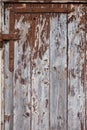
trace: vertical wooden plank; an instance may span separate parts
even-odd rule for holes
[[[86,96],[85,94],[86,107],[85,105],[86,113],[86,130],[87,128],[87,108],[86,110],[87,106],[87,3],[85,8],[86,12],[86,40],[85,47],[86,45],[85,52],[85,78],[86,84],[85,82],[86,88],[86,94],[85,92]]]
[[[4,130],[4,86],[5,88],[4,83],[4,49],[2,49],[1,52],[1,130]]]
[[[32,49],[32,58],[31,56],[32,64],[32,130],[49,130],[49,19],[49,14],[33,14],[32,16],[34,20],[33,28],[32,41],[33,46]]]
[[[4,130],[4,58],[3,53],[4,55],[3,51],[4,53],[4,49],[0,49],[0,130]]]
[[[67,89],[67,56],[67,15],[65,14],[57,14],[53,13],[51,14],[50,23],[50,130],[67,130],[66,126],[67,116],[66,118],[67,110],[67,91],[66,93]]]
[[[12,74],[9,70],[9,43],[6,42],[4,49],[4,59],[5,63],[4,64],[5,68],[4,66],[5,79],[5,83],[4,96],[5,104],[4,108],[5,106],[4,117],[4,124],[5,128],[3,129],[8,130],[12,130],[13,128],[12,122],[13,118],[12,120],[13,114],[13,99],[12,101],[13,97],[13,91],[12,93],[13,82],[13,78]],[[5,25],[4,26],[4,33],[8,34],[9,32],[9,10],[8,9],[4,10],[7,12],[4,12],[6,17],[5,18],[6,21],[4,21]]]
[[[4,95],[5,101],[5,116],[4,114],[5,122],[5,130],[12,130],[13,127],[12,124],[13,108],[13,104],[12,97],[13,99],[12,94],[12,90],[13,82],[11,81],[13,81],[12,77],[12,73],[10,72],[9,71],[9,50],[8,52],[9,48],[9,42],[6,46],[5,44],[5,54],[4,52],[5,58],[5,91],[4,89],[5,97]]]
[[[31,105],[30,96],[31,92],[30,75],[30,68],[31,60],[30,62],[31,48],[30,50],[31,42],[31,22],[30,15],[28,14],[23,15],[19,14],[16,14],[15,17],[15,33],[16,33],[20,36],[19,40],[15,42],[15,46],[14,61],[14,93],[14,119],[13,130],[30,130],[31,109]]]
[[[86,130],[85,127],[85,84],[84,73],[85,55],[85,9],[84,5],[80,4],[76,5],[71,4],[70,7],[72,10],[72,11],[68,16],[68,77],[69,75],[68,82],[68,129],[71,130]]]
[[[2,55],[1,64],[2,62],[1,71],[1,130],[4,130],[4,109],[5,111],[4,106],[5,101],[4,96],[5,82],[4,69],[5,62],[4,61],[4,51],[5,51],[3,47],[2,51]],[[4,19],[4,7],[3,9],[4,4],[2,4],[2,8],[1,17],[2,22],[1,23],[1,28],[2,34],[5,30],[4,29],[4,21],[3,23]]]
[[[0,48],[0,130],[3,130],[4,120],[3,121],[4,111],[4,100],[3,96],[4,98],[3,94],[4,95],[3,91],[4,87],[4,69],[3,64],[4,66],[4,62],[3,57],[4,59],[3,54],[3,50],[4,49]]]

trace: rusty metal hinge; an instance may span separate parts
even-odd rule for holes
[[[9,70],[12,72],[14,69],[14,41],[19,39],[19,38],[17,34],[0,34],[0,48],[3,48],[3,44],[6,43],[3,41],[9,41]]]
[[[14,34],[0,34],[0,48],[2,48],[4,43],[4,41],[8,41],[13,40],[14,41],[18,39],[18,35]]]

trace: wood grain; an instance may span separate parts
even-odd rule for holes
[[[4,79],[4,49],[2,49],[1,52],[1,130],[4,130],[4,86],[5,88]]]
[[[14,67],[14,124],[13,129],[16,130],[30,130],[31,107],[30,100],[30,92],[31,94],[30,85],[30,54],[31,52],[30,47],[29,45],[31,41],[29,39],[27,42],[27,34],[29,34],[31,22],[30,20],[30,15],[16,15],[15,24],[15,32],[18,33],[19,33],[19,41],[16,41],[15,44],[15,48]],[[28,22],[26,18],[27,18],[29,19]]]
[[[9,70],[9,43],[5,42],[8,44],[5,44],[4,49],[4,62],[5,60],[4,65],[4,71],[5,75],[4,76],[4,86],[5,84],[4,92],[5,96],[4,94],[4,128],[2,129],[11,130],[13,129],[13,91],[12,93],[13,89],[12,91],[13,85],[13,75]],[[4,33],[8,34],[9,32],[9,12],[10,11],[6,10],[6,24],[4,26],[4,31],[3,29]]]
[[[48,130],[49,128],[49,15],[47,14],[33,14],[32,16],[34,20],[33,25],[33,29],[32,39],[33,44],[31,61],[32,59],[32,130]]]
[[[51,14],[50,23],[50,124],[51,130],[67,130],[66,126],[66,122],[67,118],[66,113],[67,95],[66,96],[67,86],[67,71],[66,73],[67,65],[67,32],[67,19],[66,14],[57,14],[53,13],[55,14]]]
[[[55,12],[49,13],[15,13],[15,34],[19,36],[19,38],[14,44],[14,70],[12,74],[9,70],[9,42],[5,42],[4,49],[4,65],[5,69],[1,79],[3,83],[2,85],[2,100],[3,108],[2,114],[5,116],[2,119],[2,123],[5,123],[1,130],[87,130],[87,109],[86,111],[87,104],[87,91],[86,93],[87,85],[87,21],[87,7],[83,4],[68,4],[68,6],[71,11],[69,14],[65,13],[59,13]],[[6,6],[5,13],[4,33],[9,34],[9,8]],[[5,101],[5,106],[3,105]],[[3,96],[4,92],[4,98]]]
[[[9,42],[5,47],[5,92],[4,90],[5,94],[5,115],[4,116],[5,120],[4,118],[5,124],[5,129],[7,130],[11,130],[13,127],[12,119],[13,117],[13,94],[12,90],[13,84],[13,76],[11,72],[10,74],[9,67],[9,59],[8,61],[9,57],[9,51],[8,53],[9,46]]]
[[[71,7],[74,11],[69,14],[68,17],[68,77],[69,75],[68,80],[68,129],[71,130],[86,130],[85,125],[85,83],[84,74],[85,54],[85,16],[84,5],[70,5]]]
[[[5,51],[3,47],[1,57],[2,58],[1,61],[1,103],[2,101],[1,106],[1,130],[4,130],[4,125],[5,127],[4,120],[4,102],[5,104],[4,100],[5,101],[4,97],[5,93],[4,94],[5,86],[5,82],[4,73],[5,75],[4,70],[5,61],[4,58],[4,53]],[[4,15],[4,10],[2,6],[1,10],[2,11],[1,14],[2,14],[1,17],[1,21],[4,21],[4,17],[3,13]],[[2,32],[7,31],[5,30],[4,29],[4,22],[2,22],[1,27]],[[3,4],[1,4],[2,5],[3,7]]]

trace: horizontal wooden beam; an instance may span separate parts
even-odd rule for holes
[[[65,5],[61,4],[25,4],[23,5],[22,3],[21,5],[17,7],[17,5],[13,5],[15,6],[15,8],[14,12],[17,13],[51,13],[55,12],[60,13],[66,13],[68,11],[67,8],[67,3],[66,5],[64,4]]]
[[[64,3],[66,4],[54,3],[42,3],[44,4],[40,3],[19,3],[21,4],[17,3],[14,3],[14,9],[11,3],[7,4],[6,3],[6,8],[10,9],[12,11],[10,12],[19,13],[69,13],[73,11],[71,5],[72,4]],[[87,6],[86,3],[85,5]]]
[[[61,2],[59,3],[66,2],[86,2],[87,4],[87,0],[2,0],[2,2],[44,2],[42,3],[47,2]]]

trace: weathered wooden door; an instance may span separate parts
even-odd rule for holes
[[[87,130],[87,113],[86,109],[87,105],[86,94],[87,89],[86,66],[86,49],[87,39],[86,35],[87,31],[87,21],[86,23],[87,15],[87,9],[86,4],[45,4],[13,3],[5,3],[4,14],[4,32],[2,33],[8,34],[3,36],[3,39],[6,39],[4,47],[5,75],[4,103],[4,130]]]

